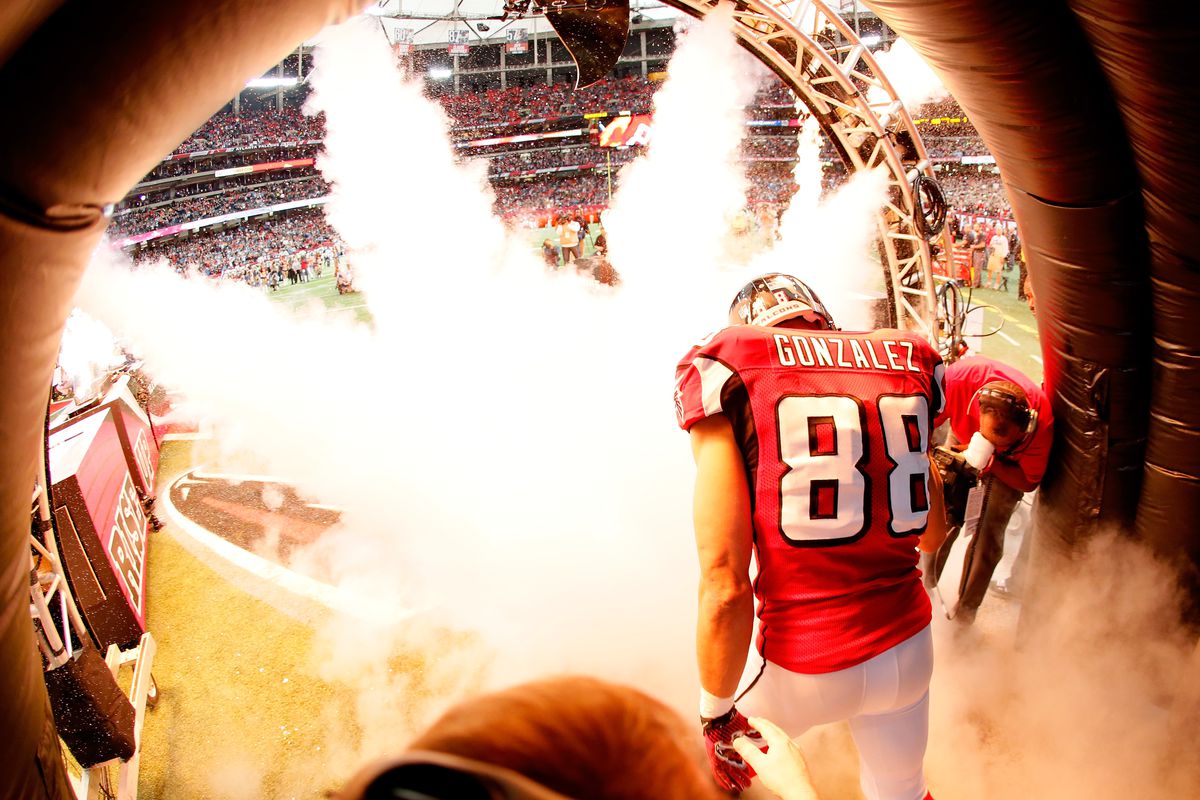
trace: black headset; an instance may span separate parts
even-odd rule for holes
[[[338,800],[572,800],[512,770],[459,756],[431,751],[411,751],[398,757],[365,766],[334,798]]]
[[[1004,407],[1016,423],[1023,426],[1022,438],[1015,444],[1006,450],[1002,455],[1011,456],[1023,450],[1028,446],[1037,430],[1038,414],[1036,410],[1030,407],[1027,398],[1015,395],[1011,391],[994,386],[994,381],[986,384],[977,391],[968,404],[968,409],[977,398],[980,402],[981,413],[983,409],[983,399],[988,398],[990,405]]]

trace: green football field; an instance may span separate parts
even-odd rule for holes
[[[356,319],[363,322],[369,322],[371,318],[365,297],[361,292],[338,294],[333,273],[327,270],[321,277],[293,285],[284,282],[277,290],[264,289],[271,299],[297,309],[308,307],[315,302],[320,303],[329,314],[353,314]],[[554,239],[554,230],[548,228],[526,230],[526,237],[532,250],[539,251],[543,240],[547,238]],[[594,252],[593,241],[598,232],[598,226],[592,225],[584,242],[584,257],[589,256]]]
[[[1012,277],[1007,291],[976,289],[969,294],[971,305],[984,307],[983,333],[989,334],[978,341],[979,348],[973,352],[991,357],[1015,366],[1037,383],[1042,380],[1043,369],[1035,318],[1025,302],[1016,297],[1016,277]],[[326,273],[322,277],[294,285],[285,284],[275,291],[265,290],[273,300],[297,309],[320,302],[329,314],[353,314],[358,321],[369,322],[371,318],[365,295],[360,292],[338,294],[332,273]],[[531,248],[538,249],[543,239],[553,237],[553,229],[534,229],[527,232]],[[593,226],[585,245],[585,256],[593,252],[591,241],[597,231],[597,226]]]
[[[285,304],[296,310],[310,306],[314,302],[321,303],[329,314],[351,314],[360,321],[367,322],[371,320],[364,295],[360,292],[338,293],[333,272],[327,271],[319,278],[314,278],[310,281],[289,285],[286,281],[276,290],[264,289],[272,300]]]
[[[1018,299],[1016,293],[1015,280],[1009,279],[1009,291],[999,291],[984,289],[976,289],[970,294],[971,306],[984,306],[983,333],[988,334],[979,341],[980,347],[977,353],[999,360],[1015,367],[1027,375],[1037,384],[1043,380],[1043,366],[1035,315],[1030,311],[1026,302]]]

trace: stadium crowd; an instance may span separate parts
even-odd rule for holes
[[[328,185],[320,176],[257,184],[243,191],[205,194],[151,207],[133,209],[114,217],[112,229],[126,235],[149,231],[194,220],[217,216],[223,214],[260,208],[294,200],[320,197],[329,193]]]
[[[956,211],[972,214],[1003,218],[1012,218],[1012,212],[1004,194],[1002,182],[999,173],[991,172],[989,167],[960,167],[952,171],[944,169],[939,171],[937,179],[949,206]]]
[[[273,147],[269,146],[244,149],[197,158],[175,159],[168,158],[143,178],[141,183],[211,171],[216,169],[295,159],[314,158],[320,149],[316,144],[294,147]]]
[[[749,134],[742,142],[741,153],[743,160],[770,159],[783,159],[794,161],[797,154],[797,139],[794,133],[795,129],[791,129],[792,135],[757,135]]]
[[[497,213],[510,217],[562,209],[605,206],[609,198],[609,166],[615,181],[617,168],[640,154],[639,149],[606,150],[581,142],[547,146],[536,142],[516,149],[479,151],[464,156],[488,158],[495,191]],[[140,233],[192,220],[328,194],[329,188],[312,167],[294,170],[195,181],[179,186],[131,194],[120,205],[112,227],[120,234]],[[233,152],[193,159],[165,160],[143,180],[197,176],[218,169],[315,156],[320,149],[314,145],[288,146],[283,143],[322,140],[324,133],[324,117],[306,117],[296,108],[238,115],[227,112],[216,115],[177,148],[176,153],[235,148]],[[537,117],[576,115],[593,111],[650,112],[657,83],[636,76],[605,81],[576,93],[566,84],[538,84],[470,93],[446,94],[438,98],[459,130],[475,130],[521,124]],[[205,274],[214,274],[266,259],[315,239],[328,240],[332,235],[318,209],[271,220],[257,220],[217,233],[196,233],[191,239],[152,243],[138,254],[139,259],[164,255],[178,267],[189,263]],[[913,114],[933,160],[940,163],[939,180],[952,210],[996,217],[1011,217],[998,176],[990,167],[956,166],[961,157],[988,154],[959,105],[950,99],[924,105]],[[749,130],[740,154],[747,167],[750,206],[785,205],[795,190],[791,172],[796,152],[795,129]],[[751,117],[780,119],[794,116],[792,94],[781,81],[771,79],[759,91],[749,110]],[[579,170],[514,180],[503,174],[578,166]],[[822,160],[837,160],[827,141],[821,151]]]
[[[494,185],[497,213],[508,216],[518,213],[551,209],[607,205],[608,197],[608,180],[605,174],[597,172],[585,172],[550,178],[546,180],[530,180]]]
[[[242,115],[235,115],[230,112],[223,112],[214,116],[176,148],[174,152],[178,154],[225,148],[241,148],[280,144],[284,142],[318,140],[324,138],[324,115],[306,116],[297,108],[286,108],[265,113]]]
[[[142,191],[136,188],[117,206],[116,213],[119,215],[131,210],[204,194],[249,187],[270,182],[280,182],[293,179],[318,177],[319,173],[313,166],[288,169],[248,173],[240,175],[218,178],[203,174],[190,176],[187,181],[167,188]]]
[[[603,81],[575,92],[570,83],[536,84],[472,92],[438,94],[437,98],[450,117],[455,129],[466,130],[521,124],[533,119],[572,116],[601,111],[612,113],[649,113],[652,109],[652,96],[660,84],[635,76]],[[324,138],[324,116],[307,117],[295,107],[265,112],[237,115],[224,111],[210,119],[174,151],[175,155],[212,150],[271,147],[286,142],[316,141]],[[773,79],[758,91],[749,111],[791,109],[795,104],[790,92],[778,79]],[[222,159],[222,166],[312,156],[312,146],[269,153],[259,152],[241,162]],[[193,161],[167,160],[146,176],[145,180],[189,174],[201,165]],[[751,116],[778,117],[777,113],[757,114]]]
[[[473,128],[520,124],[531,119],[578,115],[597,111],[646,113],[650,111],[652,95],[658,86],[639,77],[606,80],[575,92],[570,83],[540,84],[486,90],[478,93],[443,94],[438,98],[456,126],[462,128]]]
[[[322,208],[312,208],[250,220],[240,225],[198,235],[151,241],[131,254],[136,263],[147,263],[165,259],[177,272],[235,279],[248,276],[262,264],[287,260],[296,254],[323,248],[341,248],[340,240],[326,220]]]
[[[589,146],[567,146],[499,153],[487,157],[490,163],[489,172],[493,174],[506,172],[535,170],[571,166],[605,164],[606,156],[603,150]],[[620,153],[612,153],[613,156],[626,156],[628,151]]]
[[[930,135],[921,137],[929,155],[936,161],[958,162],[962,156],[985,156],[991,153],[980,139],[964,136],[943,137]]]
[[[978,138],[978,133],[967,117],[966,113],[952,97],[929,102],[911,112],[911,116],[922,136],[964,136]]]

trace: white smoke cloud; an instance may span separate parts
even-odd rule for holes
[[[74,309],[66,321],[61,340],[58,363],[61,372],[59,379],[64,386],[69,386],[80,403],[84,402],[100,389],[96,382],[105,376],[109,370],[123,361],[119,346],[108,327],[96,319],[78,309]]]
[[[1017,630],[1002,603],[989,596],[973,631],[954,633],[947,624],[935,638],[937,658],[931,708],[931,743],[927,763],[935,796],[1054,798],[1069,800],[1114,800],[1134,796],[1155,800],[1198,796],[1200,765],[1193,738],[1172,725],[1173,714],[1183,714],[1190,687],[1200,686],[1194,658],[1195,638],[1179,625],[1180,594],[1173,568],[1127,537],[1110,533],[1098,536],[1068,558],[1054,558],[1043,547],[1034,554],[1041,567],[1036,584],[1044,600],[1021,610],[1033,616]]]
[[[509,243],[490,209],[479,168],[457,166],[449,156],[441,112],[395,74],[380,34],[357,22],[326,32],[317,51],[311,104],[328,115],[328,151],[320,163],[334,188],[329,215],[345,235],[373,317],[372,329],[313,308],[293,314],[250,287],[184,279],[167,269],[131,269],[120,256],[101,250],[76,301],[140,347],[150,372],[203,410],[231,458],[252,451],[265,472],[288,476],[308,497],[345,508],[342,525],[297,556],[295,567],[360,596],[368,618],[340,618],[320,635],[319,674],[358,683],[362,757],[395,748],[433,709],[465,691],[565,671],[582,671],[636,684],[687,708],[695,701],[691,645],[696,569],[690,522],[691,465],[686,437],[673,425],[673,365],[691,343],[692,332],[644,315],[660,301],[635,288],[613,294],[568,273],[547,274],[522,239]],[[418,690],[388,664],[399,644],[431,653]]]
[[[747,179],[737,156],[746,129],[743,107],[751,101],[765,73],[737,44],[732,33],[732,4],[725,3],[686,30],[669,63],[667,81],[654,97],[654,137],[645,155],[621,170],[618,189],[605,219],[612,261],[627,283],[654,284],[663,299],[672,298],[657,311],[658,316],[688,308],[717,308],[738,290],[736,279],[718,277],[735,261],[728,253],[731,221],[746,206]],[[721,316],[708,323],[674,315],[663,320],[668,324],[677,322],[701,333],[720,324]]]
[[[388,326],[419,319],[428,324],[442,323],[462,298],[446,288],[466,285],[498,268],[506,254],[503,226],[491,213],[493,194],[486,178],[485,161],[456,165],[448,135],[449,119],[440,106],[423,98],[421,80],[401,74],[376,19],[362,18],[326,29],[318,36],[314,57],[319,66],[309,77],[311,91],[306,111],[327,113],[325,147],[317,165],[331,186],[331,199],[325,208],[328,219],[347,244],[357,286],[365,291],[378,325]]]
[[[869,329],[873,322],[868,297],[877,296],[882,289],[882,269],[876,248],[878,212],[885,199],[887,173],[881,170],[853,175],[845,185],[823,197],[823,169],[820,159],[819,127],[815,118],[807,116],[798,138],[797,163],[793,172],[797,189],[780,218],[779,240],[753,258],[739,273],[743,282],[763,273],[780,272],[794,275],[809,285],[828,307],[839,327],[849,330]]]
[[[132,269],[105,249],[89,271],[77,301],[141,349],[149,371],[205,413],[230,459],[252,451],[266,472],[287,476],[312,498],[344,508],[343,524],[295,555],[294,568],[361,595],[367,618],[340,618],[321,634],[320,674],[358,682],[364,754],[396,747],[397,729],[421,724],[408,677],[388,669],[388,657],[402,641],[440,655],[422,684],[430,709],[471,687],[492,686],[573,669],[634,683],[691,712],[695,683],[691,641],[696,569],[690,522],[691,468],[686,439],[673,425],[673,365],[697,336],[723,324],[725,307],[736,285],[713,252],[728,233],[727,215],[744,203],[744,179],[734,159],[744,128],[740,109],[754,93],[738,76],[748,72],[724,11],[695,26],[677,55],[657,106],[664,117],[659,147],[621,189],[631,200],[610,231],[611,242],[626,236],[622,290],[608,293],[568,273],[547,274],[521,236],[511,240],[490,211],[490,192],[479,166],[454,163],[443,112],[397,71],[378,28],[359,21],[327,30],[318,41],[309,108],[326,113],[327,138],[320,165],[333,190],[327,214],[344,237],[374,320],[371,329],[313,307],[294,315],[249,287],[187,280],[166,269]],[[701,103],[711,124],[696,129],[688,103]],[[667,196],[679,216],[658,212]],[[448,653],[446,637],[464,644]]]

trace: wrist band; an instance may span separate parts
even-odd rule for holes
[[[700,715],[702,719],[712,719],[722,716],[732,709],[734,705],[734,696],[718,697],[706,691],[702,688],[700,694]]]

